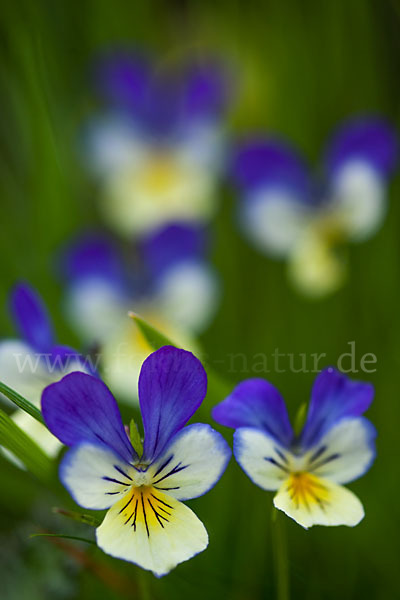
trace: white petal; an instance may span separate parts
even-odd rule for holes
[[[276,508],[280,509],[302,526],[308,528],[314,525],[320,525],[335,526],[340,525],[355,526],[364,518],[363,506],[357,497],[350,491],[343,487],[323,479],[319,479],[307,473],[294,474],[283,483],[273,501]]]
[[[201,167],[217,175],[223,165],[223,160],[226,153],[226,141],[222,131],[215,123],[202,121],[194,123],[190,127],[185,129],[182,135],[177,141],[177,151],[179,152],[182,162],[194,166]]]
[[[175,322],[180,326],[191,331],[201,331],[208,325],[216,310],[219,298],[219,291],[218,282],[213,271],[208,266],[192,261],[187,261],[170,268],[163,277],[156,293],[155,301],[160,307],[167,321]]]
[[[96,530],[97,544],[103,551],[112,556],[135,563],[145,569],[150,570],[158,576],[165,575],[178,564],[189,559],[206,548],[208,544],[208,536],[203,524],[191,510],[179,501],[151,488],[136,488],[109,510],[101,526]]]
[[[384,182],[375,171],[367,163],[358,160],[347,163],[338,174],[335,184],[334,195],[331,202],[331,209],[337,212],[343,224],[343,228],[354,241],[361,241],[371,236],[381,225],[386,213],[387,205]]]
[[[60,466],[60,479],[77,503],[84,508],[102,510],[111,506],[128,492],[132,483],[133,468],[105,447],[84,443],[70,449],[65,456]]]
[[[326,237],[318,231],[318,227],[310,227],[306,231],[302,238],[298,242],[289,259],[288,270],[289,268],[289,277],[295,287],[304,295],[317,298],[332,293],[338,289],[344,281],[346,273],[346,266],[334,252],[334,247]]]
[[[333,427],[328,432],[310,452],[306,457],[307,470],[320,477],[325,478],[337,483],[346,483],[363,475],[369,468],[375,456],[374,440],[376,435],[375,429],[369,421],[363,418],[344,419]]]
[[[51,364],[51,357],[34,352],[26,343],[16,340],[8,340],[0,343],[0,380],[20,394],[34,405],[40,408],[40,402],[43,389],[50,384],[60,380],[65,375],[74,371],[84,371],[82,364],[73,357],[67,363],[62,371],[57,369],[57,364]],[[57,438],[50,433],[46,427],[22,410],[17,409],[11,416],[17,425],[34,440],[45,453],[52,457],[56,456],[62,445]],[[22,462],[6,449],[2,448],[3,454],[19,467],[23,468]],[[1,397],[3,401],[15,407],[3,394]]]
[[[48,456],[55,457],[62,446],[61,442],[54,436],[49,431],[46,427],[22,410],[18,410],[12,414],[11,418]],[[12,452],[5,448],[1,447],[1,451],[10,461],[21,469],[25,469],[25,467],[21,460],[16,457]]]
[[[51,457],[56,456],[63,444],[43,425],[24,411],[22,410],[18,410],[10,416],[14,422],[31,438],[32,438],[43,451]]]
[[[39,353],[35,353],[30,346],[18,340],[5,340],[0,345],[0,380],[20,394],[36,406],[40,405],[41,394],[44,388],[55,380],[54,374],[52,375],[47,371]],[[61,378],[62,374],[58,376]]]
[[[307,225],[310,218],[310,210],[306,205],[299,202],[284,190],[277,188],[258,191],[254,197],[245,201],[242,213],[244,227],[250,239],[264,252],[279,257],[286,257],[295,246]]]
[[[234,454],[237,461],[245,472],[255,484],[266,490],[275,490],[279,489],[282,483],[288,476],[288,465],[290,458],[287,451],[276,441],[265,433],[256,429],[248,428],[239,428],[234,435]]]
[[[149,474],[152,478],[152,485],[158,491],[162,491],[179,500],[191,499],[202,495],[214,486],[221,476],[225,469],[231,456],[231,450],[222,436],[208,425],[202,424],[196,424],[184,428],[181,432],[176,435],[171,445],[164,451],[162,455],[149,469]]]
[[[109,282],[99,278],[89,278],[78,282],[70,288],[65,302],[68,319],[80,337],[90,344],[102,342],[115,334],[127,321],[128,302],[116,288]]]
[[[126,168],[134,164],[141,159],[144,147],[143,142],[133,127],[131,121],[122,118],[112,117],[113,118],[93,120],[88,129],[88,133],[84,150],[87,156],[89,166],[98,176],[103,177],[121,169]]]
[[[74,371],[86,371],[82,363],[72,354],[67,361],[60,366],[59,357],[53,357],[48,354],[35,352],[32,348],[23,342],[16,340],[6,340],[0,344],[0,380],[20,394],[36,406],[40,407],[41,394],[44,388],[52,383],[59,381],[65,375]],[[10,403],[4,396],[0,396],[5,402]]]

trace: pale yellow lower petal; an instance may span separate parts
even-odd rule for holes
[[[191,510],[182,503],[150,487],[134,488],[109,510],[103,522],[96,532],[98,546],[106,553],[117,558],[133,562],[144,569],[152,571],[157,576],[165,575],[177,565],[189,559],[206,548],[208,544],[208,534],[203,524]]]
[[[315,228],[310,227],[305,233],[294,250],[289,260],[289,278],[298,291],[306,296],[318,298],[334,292],[343,284],[346,274],[346,265],[335,253],[334,245],[322,234]]]
[[[140,233],[146,233],[168,222],[175,221],[195,222],[207,220],[213,215],[216,206],[215,197],[215,178],[209,174],[209,170],[183,164],[178,159],[153,157],[132,169],[123,169],[107,180],[101,205],[105,219],[122,234],[129,236]]]
[[[364,509],[358,498],[349,490],[341,486],[316,477],[308,473],[294,473],[284,482],[274,499],[274,505],[305,528],[317,525],[335,526],[340,525],[355,526],[364,518]]]

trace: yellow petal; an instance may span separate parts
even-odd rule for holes
[[[293,252],[289,262],[289,276],[294,286],[302,293],[307,296],[317,298],[335,292],[342,284],[345,277],[345,265],[335,253],[334,249],[330,241],[325,239],[324,235],[320,234],[317,229],[309,228],[304,235]]]
[[[357,497],[350,491],[343,487],[305,472],[299,472],[291,475],[282,485],[274,499],[274,504],[276,508],[280,509],[302,526],[308,528],[314,525],[323,525],[332,526],[341,525],[354,526],[358,524],[364,516],[363,506]]]
[[[200,520],[187,506],[151,487],[133,488],[127,495],[109,510],[103,522],[96,532],[98,546],[106,553],[118,558],[132,562],[145,569],[150,570],[158,576],[165,575],[178,564],[189,559],[206,548],[208,544],[208,534]]]

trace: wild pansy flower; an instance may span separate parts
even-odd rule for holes
[[[233,169],[235,178],[242,191],[240,206],[240,222],[247,236],[263,253],[288,260],[289,275],[294,285],[306,295],[318,297],[336,290],[342,283],[346,274],[345,262],[338,252],[344,242],[361,242],[372,236],[380,226],[386,213],[386,193],[389,176],[394,167],[397,151],[394,133],[386,123],[376,118],[357,118],[346,123],[336,133],[327,149],[323,165],[323,181],[313,182],[306,166],[300,157],[285,143],[267,138],[247,142],[239,149]]]
[[[43,392],[42,410],[45,421],[51,432],[70,448],[60,465],[60,479],[77,503],[87,509],[108,510],[105,519],[96,531],[97,544],[107,554],[132,562],[160,576],[166,574],[177,565],[205,549],[208,543],[208,536],[203,524],[190,509],[181,502],[203,495],[216,484],[229,462],[231,451],[223,437],[208,425],[198,423],[184,427],[200,405],[206,393],[207,376],[199,360],[189,352],[166,346],[151,354],[143,363],[139,380],[139,396],[144,432],[143,453],[133,448],[123,425],[117,405],[110,391],[98,378],[76,373],[67,376],[60,382],[47,387]]]
[[[0,342],[0,380],[38,407],[43,389],[51,383],[60,380],[65,374],[75,371],[93,372],[82,356],[70,347],[57,345],[52,324],[42,299],[34,289],[24,282],[15,286],[10,295],[10,303],[12,315],[20,335],[20,339],[7,339]],[[58,440],[42,425],[23,410],[17,409],[12,416],[17,425],[27,433],[42,449],[50,455],[55,455],[60,447]]]
[[[85,149],[91,168],[98,177],[101,188],[101,207],[106,221],[120,234],[129,236],[146,233],[168,222],[205,222],[214,214],[216,207],[216,183],[224,153],[223,146],[222,117],[227,101],[228,90],[225,73],[215,64],[194,64],[179,73],[174,69],[162,69],[137,55],[118,52],[99,61],[96,73],[97,88],[105,110],[87,126]]]
[[[239,384],[228,398],[214,408],[213,417],[218,423],[236,429],[234,436],[234,454],[238,463],[254,483],[263,489],[277,491],[273,501],[275,506],[305,528],[315,525],[357,525],[364,516],[363,506],[357,497],[342,485],[360,477],[370,468],[375,456],[375,429],[369,421],[361,416],[371,404],[374,393],[373,386],[367,383],[353,381],[331,367],[318,374],[313,387],[306,422],[300,434],[296,435],[293,431],[283,399],[276,388],[264,379],[249,379]]]
[[[64,272],[69,282],[66,299],[66,306],[71,322],[86,343],[99,345],[102,371],[106,381],[119,396],[130,399],[136,387],[141,365],[152,349],[135,323],[127,318],[128,311],[133,311],[146,319],[176,343],[190,349],[196,349],[193,337],[208,325],[218,305],[219,289],[217,278],[212,268],[205,260],[206,244],[203,230],[187,225],[169,225],[142,240],[139,250],[139,262],[129,267],[124,263],[117,247],[106,237],[97,233],[84,235],[70,245],[64,256]]]

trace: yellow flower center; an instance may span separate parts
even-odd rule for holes
[[[119,512],[124,520],[124,524],[131,525],[135,531],[138,524],[142,524],[146,528],[148,537],[150,534],[150,530],[157,525],[163,527],[171,520],[174,507],[166,501],[164,495],[151,486],[142,485],[138,487],[132,486],[131,490],[124,498],[124,504]]]
[[[180,173],[176,163],[172,158],[163,154],[152,157],[144,168],[141,174],[141,182],[144,188],[146,189],[152,194],[156,195],[172,188],[179,182],[180,177]]]
[[[319,478],[307,472],[295,472],[290,475],[287,491],[289,492],[290,496],[297,508],[302,507],[309,508],[310,505],[317,504],[322,508],[328,503],[329,497],[329,491]]]
[[[328,213],[317,216],[314,222],[314,227],[317,234],[324,240],[325,244],[332,246],[339,245],[344,242],[345,236],[345,228],[341,214],[333,213]]]

